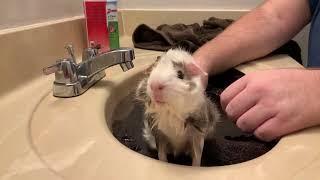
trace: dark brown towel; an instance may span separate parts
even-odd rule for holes
[[[165,51],[171,48],[177,47],[181,47],[191,52],[193,52],[197,49],[202,45],[215,37],[220,33],[229,25],[234,21],[229,19],[224,20],[212,17],[204,21],[202,27],[198,23],[190,24],[191,25],[179,24],[169,25],[165,24],[158,26],[155,30],[144,24],[139,25],[135,30],[133,34],[133,42],[135,47],[139,48],[152,50]]]
[[[132,37],[134,46],[137,48],[160,51],[166,51],[171,48],[179,47],[184,49],[192,53],[196,51],[197,49],[210,40],[214,38],[234,21],[230,19],[222,19],[211,17],[207,20],[204,20],[202,27],[197,23],[187,25],[179,23],[180,24],[169,25],[165,24],[158,26],[155,30],[145,24],[140,24],[135,30]],[[298,44],[292,40],[287,43],[270,54],[287,54],[296,60],[300,63],[302,63],[301,56],[301,50]]]

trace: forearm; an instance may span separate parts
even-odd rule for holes
[[[309,22],[310,14],[308,0],[294,0],[290,1],[284,0],[269,0],[241,18],[228,27],[224,32],[197,50],[194,54],[196,60],[204,70],[210,74],[215,74],[242,63],[248,61],[267,55],[290,39],[296,34]]]

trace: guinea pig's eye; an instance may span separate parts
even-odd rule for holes
[[[180,69],[177,73],[177,77],[180,79],[184,79],[184,75],[182,71]]]

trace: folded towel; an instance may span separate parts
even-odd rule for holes
[[[207,42],[214,38],[234,21],[230,19],[220,19],[215,17],[211,17],[207,20],[204,20],[202,27],[197,23],[187,25],[179,23],[172,25],[163,24],[154,29],[145,24],[139,25],[135,30],[132,38],[134,47],[144,49],[160,51],[166,51],[171,48],[179,47],[184,49],[192,53],[196,51],[200,47]],[[290,41],[270,54],[287,54],[297,61],[302,65],[301,54],[301,50],[298,44],[294,41],[290,40]]]

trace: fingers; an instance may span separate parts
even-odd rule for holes
[[[280,125],[279,120],[277,117],[273,117],[273,118],[267,120],[260,126],[254,131],[254,135],[259,139],[265,141],[271,141],[279,137],[280,137],[286,133],[281,133],[279,125],[280,127],[281,123]]]
[[[255,95],[251,94],[250,94],[245,90],[243,90],[232,99],[227,105],[225,109],[225,111],[227,114],[231,119],[236,121],[240,116],[246,112],[251,108],[257,103],[257,99]]]
[[[277,108],[273,107],[276,101],[269,100],[271,99],[265,97],[268,91],[259,84],[254,86],[250,86],[248,76],[244,76],[244,77],[235,82],[223,91],[220,97],[221,105],[225,111],[228,116],[235,120],[238,127],[243,131],[249,132],[253,132],[256,137],[264,141],[270,141],[278,138],[284,135],[292,132],[297,129],[298,125],[294,125],[294,123],[287,123],[292,121],[285,122],[288,116],[289,115],[283,115],[279,116],[279,112]]]
[[[249,93],[246,87],[247,85],[247,79],[248,78],[244,77],[235,82],[229,86],[226,90],[222,92],[221,97],[221,104],[227,115],[234,120],[236,120],[243,114],[251,108],[257,103],[258,99],[257,95],[255,94]]]
[[[260,104],[258,104],[254,106],[242,115],[239,117],[236,123],[239,128],[243,131],[248,132],[252,132],[266,121],[275,116],[276,114],[276,112],[269,108],[267,108]]]
[[[244,77],[239,79],[233,83],[228,87],[224,90],[220,96],[221,105],[224,110],[226,107],[233,98],[242,91],[246,88],[247,83],[247,79]]]
[[[254,131],[254,135],[258,138],[265,141],[271,141],[279,138],[287,134],[292,133],[298,130],[302,129],[301,121],[294,119],[295,118],[287,119],[290,117],[282,117],[278,115],[267,120]]]
[[[282,118],[278,115],[275,116],[267,120],[254,131],[254,135],[258,138],[264,141],[271,141],[279,138],[283,136],[284,135],[294,132],[300,129],[301,129],[299,124],[295,123],[292,123],[290,120],[286,119],[286,120]]]

